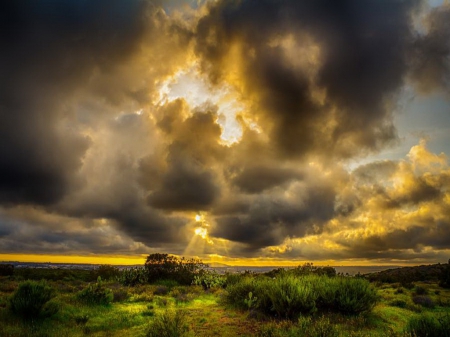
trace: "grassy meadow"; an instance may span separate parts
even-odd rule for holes
[[[287,271],[280,269],[264,274],[243,273],[239,274],[220,275],[205,269],[199,261],[180,260],[161,255],[144,267],[121,271],[114,267],[104,265],[94,271],[50,269],[15,269],[11,275],[0,276],[0,336],[147,336],[151,337],[194,336],[303,336],[308,337],[331,336],[404,336],[417,337],[450,336],[450,289],[439,285],[439,280],[412,282],[370,282],[362,276],[351,277],[336,274],[332,268],[323,268],[306,265]]]

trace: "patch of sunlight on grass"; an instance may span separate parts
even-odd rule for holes
[[[404,329],[409,319],[417,314],[407,309],[395,307],[390,306],[381,304],[374,308],[373,313],[379,317],[384,323],[397,332],[402,332]]]

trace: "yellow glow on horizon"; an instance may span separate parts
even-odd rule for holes
[[[320,261],[300,260],[285,260],[273,258],[234,258],[215,254],[211,254],[204,256],[200,255],[198,256],[205,264],[219,262],[233,267],[293,267],[312,262],[317,266],[330,266],[334,267],[339,266],[398,266],[416,265],[420,263],[417,262],[397,261],[388,262],[361,260],[363,259],[335,260],[324,260]],[[144,265],[145,261],[146,255],[136,256],[75,256],[53,255],[14,254],[0,254],[0,262],[13,261],[21,262],[52,263],[97,264],[124,265]]]
[[[122,265],[130,265],[143,264],[145,263],[146,255],[138,256],[78,256],[50,255],[19,254],[0,254],[0,261],[8,261],[46,263],[58,263],[91,264],[99,264]]]

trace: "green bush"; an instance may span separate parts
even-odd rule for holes
[[[19,284],[18,289],[13,294],[10,299],[10,310],[14,313],[25,319],[38,319],[43,312],[44,307],[50,300],[53,296],[53,289],[44,281],[32,281],[28,280]],[[54,314],[54,307],[51,309]]]
[[[80,292],[79,292],[77,296],[79,300],[85,303],[93,305],[108,305],[114,300],[114,295],[112,290],[105,287],[102,282],[101,278],[99,277],[96,283],[90,284],[84,289]]]
[[[278,317],[290,319],[296,318],[301,314],[309,314],[316,311],[316,301],[318,296],[309,277],[298,278],[290,275],[286,275],[273,280],[267,280],[265,283],[267,296],[270,300],[271,305],[271,309],[275,312]]]
[[[427,315],[422,315],[411,318],[408,323],[406,328],[406,332],[415,337],[448,337],[450,334],[450,315],[447,314],[438,318],[437,319],[431,316]]]
[[[375,289],[370,284],[367,280],[359,278],[338,277],[332,281],[337,282],[334,307],[338,311],[345,314],[357,314],[371,310],[378,301],[378,296]]]
[[[166,254],[155,253],[148,256],[145,265],[147,272],[148,282],[154,282],[162,279],[173,280],[183,285],[188,285],[192,284],[194,277],[204,272],[207,265],[203,264],[201,260],[195,259],[191,259],[179,258],[175,256]]]
[[[225,302],[242,309],[249,309],[249,301],[251,301],[251,308],[263,313],[281,318],[293,319],[302,314],[308,314],[316,312],[336,311],[346,314],[358,314],[372,309],[378,300],[378,296],[376,291],[367,280],[360,278],[319,276],[311,274],[299,277],[286,273],[282,273],[275,279],[264,277],[243,277],[237,282],[226,287]]]
[[[0,276],[12,276],[14,273],[14,265],[10,264],[0,264]]]
[[[144,268],[134,267],[136,268],[130,268],[122,270],[120,273],[117,277],[118,282],[125,286],[135,286],[140,284],[144,284],[148,283],[148,277],[147,270]]]
[[[448,264],[444,265],[439,278],[439,286],[440,286],[444,288],[450,288],[450,260],[449,258]]]
[[[256,282],[254,278],[250,277],[242,277],[236,282],[228,285],[226,289],[227,291],[224,298],[225,302],[230,305],[237,308],[243,309],[247,309],[247,305],[245,301],[247,299],[250,292],[254,293],[256,288]]]
[[[185,313],[179,310],[177,311],[167,311],[155,317],[151,323],[149,329],[147,333],[147,337],[186,337],[190,335]]]
[[[118,267],[113,266],[109,265],[100,265],[99,267],[91,271],[91,276],[93,280],[97,280],[99,276],[103,280],[117,279],[121,274],[121,272]]]
[[[428,308],[434,308],[435,304],[432,299],[428,296],[423,296],[417,295],[412,298],[413,303]]]
[[[419,286],[417,285],[414,289],[415,294],[418,295],[426,295],[427,293],[427,289],[421,286]]]
[[[193,284],[201,286],[206,290],[213,288],[221,288],[225,287],[227,279],[227,277],[223,275],[219,275],[217,272],[213,271],[205,271],[205,272],[199,275],[194,276]]]

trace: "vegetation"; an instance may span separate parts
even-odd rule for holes
[[[105,287],[100,277],[98,277],[97,283],[90,284],[80,292],[78,294],[78,299],[88,304],[95,305],[109,305],[113,301],[114,297],[113,291],[110,289]]]
[[[16,314],[22,318],[27,320],[39,318],[43,312],[44,306],[49,302],[53,295],[53,289],[44,281],[39,282],[33,281],[26,281],[19,284],[18,289],[14,293],[10,299],[10,308],[13,313]]]
[[[147,335],[147,337],[185,337],[189,336],[189,327],[187,321],[186,314],[180,310],[174,311],[166,311],[159,315],[155,317],[155,318],[150,325]]]
[[[376,292],[367,280],[357,278],[337,277],[331,278],[324,275],[309,275],[297,277],[292,274],[284,274],[275,279],[264,277],[244,277],[238,282],[227,286],[227,292],[225,296],[226,303],[242,309],[248,308],[249,296],[257,299],[252,302],[255,309],[274,317],[291,319],[295,319],[302,315],[318,312],[335,311],[354,315],[371,310],[376,303],[378,298]]]
[[[49,336],[173,336],[235,336],[286,337],[290,336],[307,337],[380,337],[385,336],[396,337],[447,336],[450,324],[450,290],[439,286],[438,280],[408,283],[395,283],[369,282],[361,277],[350,277],[324,271],[310,265],[305,265],[289,270],[277,269],[265,275],[248,272],[222,275],[202,268],[195,272],[190,285],[181,283],[177,268],[154,281],[149,282],[147,267],[117,271],[115,267],[101,266],[93,271],[65,270],[63,278],[62,270],[56,269],[44,271],[30,268],[26,271],[31,280],[23,280],[24,273],[18,267],[11,276],[0,276],[0,336]],[[44,274],[50,277],[45,281],[33,281]],[[100,276],[96,282],[91,281],[94,275]]]
[[[174,280],[180,284],[189,285],[194,281],[194,277],[201,274],[208,265],[203,264],[201,260],[195,259],[185,259],[184,257],[180,258],[172,255],[156,253],[148,256],[145,265],[149,282],[154,282],[159,280],[168,279]]]

